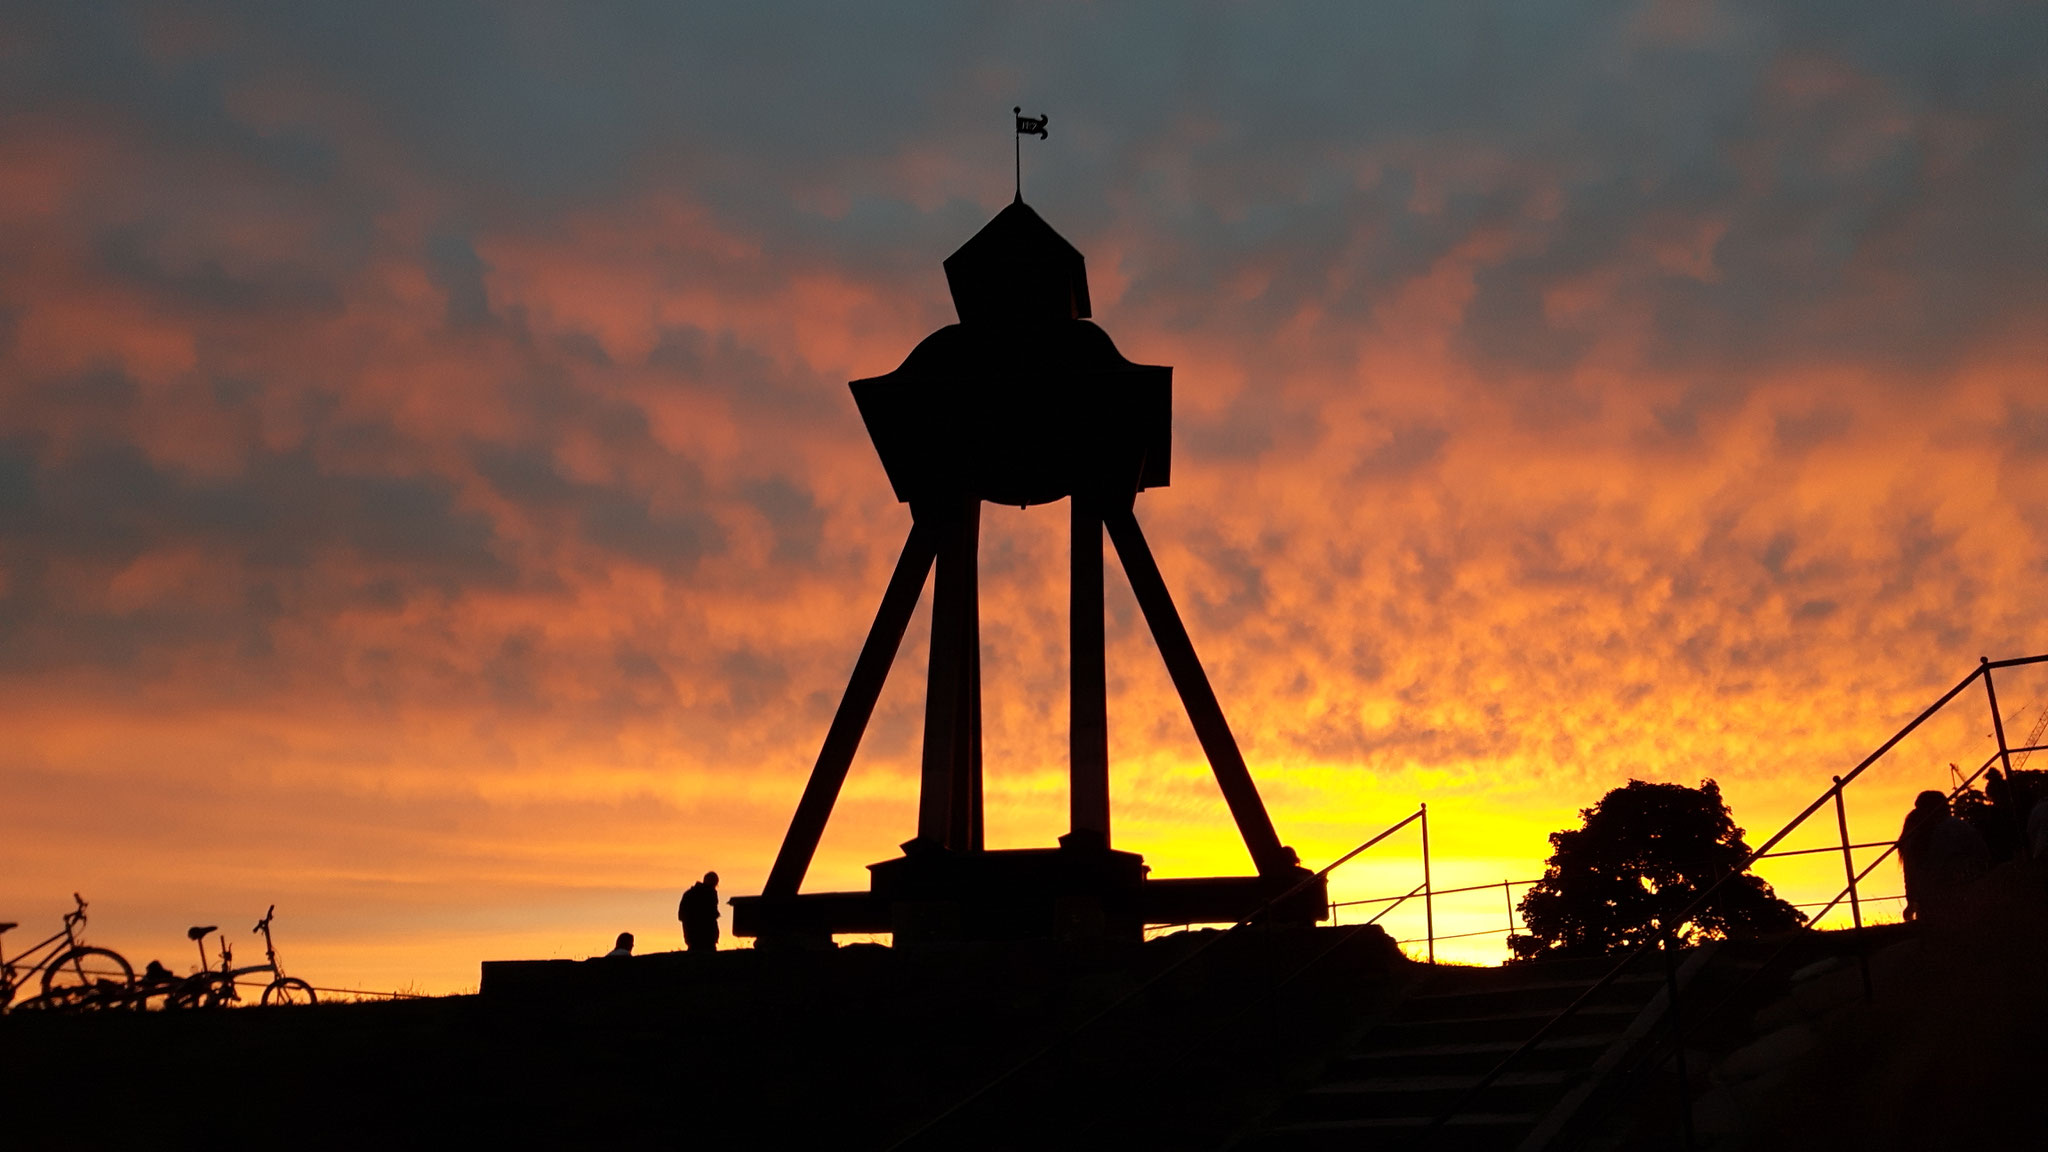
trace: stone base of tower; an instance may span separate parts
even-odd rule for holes
[[[1136,941],[1146,925],[1232,923],[1250,916],[1306,878],[1312,882],[1263,914],[1274,923],[1308,924],[1327,919],[1328,900],[1325,882],[1300,869],[1274,876],[1149,879],[1141,855],[1109,849],[1085,835],[1069,835],[1058,848],[957,852],[910,841],[902,857],[871,865],[871,891],[810,893],[780,900],[754,896],[732,898],[734,935],[757,938],[762,946],[825,947],[836,934],[891,934],[897,947],[1003,940]]]

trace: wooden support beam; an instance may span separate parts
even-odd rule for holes
[[[948,846],[961,851],[981,851],[983,844],[982,757],[978,558],[979,500],[967,512],[968,526],[963,530],[956,562],[962,588],[955,625],[960,635],[957,672],[962,688],[955,727],[954,769]]]
[[[1078,493],[1071,498],[1070,619],[1070,830],[1098,834],[1106,847],[1110,839],[1104,610],[1103,529],[1099,502]]]
[[[821,837],[934,562],[934,532],[914,521],[798,806],[763,890],[763,899],[796,897]]]
[[[1203,668],[1132,511],[1125,507],[1106,511],[1103,519],[1139,604],[1244,841],[1261,876],[1282,875],[1299,864],[1293,853],[1281,844]]]
[[[969,737],[965,760],[969,799],[966,846],[968,851],[979,852],[985,848],[983,784],[983,747],[978,600],[978,595],[970,648],[972,659],[970,670],[969,712],[966,727]]]
[[[966,851],[971,840],[978,760],[978,531],[980,500],[970,499],[939,506],[919,507],[913,514],[932,521],[938,538],[919,803],[918,838],[928,844]]]

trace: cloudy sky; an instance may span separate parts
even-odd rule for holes
[[[480,958],[591,954],[622,928],[668,946],[679,886],[716,867],[730,895],[758,890],[906,529],[847,391],[953,317],[939,263],[1011,196],[1011,106],[1050,115],[1050,139],[1024,141],[1025,197],[1087,255],[1097,319],[1133,360],[1175,366],[1175,479],[1137,507],[1284,839],[1316,864],[1428,800],[1441,885],[1536,876],[1551,832],[1626,778],[1721,782],[1741,825],[1766,834],[1978,661],[2048,649],[2048,9],[2036,3],[1423,3],[1357,5],[940,5],[878,13],[841,5],[14,4],[0,13],[0,912],[41,936],[77,889],[94,902],[93,939],[178,962],[189,922],[243,927],[275,901],[286,965],[325,984],[453,990],[474,983]],[[1059,508],[987,510],[982,555],[991,843],[1041,845],[1065,829],[1065,515]],[[1171,876],[1249,867],[1120,574],[1110,578],[1113,789],[1119,841]],[[852,887],[912,833],[924,630],[919,618],[812,873],[812,888]],[[1990,751],[1988,715],[1978,695],[1858,786],[1858,835],[1888,836],[1909,795]],[[1393,842],[1339,876],[1347,896],[1407,890],[1415,845]],[[2025,733],[2048,700],[2048,676],[2000,681],[2007,724]],[[1503,918],[1498,890],[1449,922],[1478,932]],[[1825,899],[1826,871],[1782,874],[1788,893]]]

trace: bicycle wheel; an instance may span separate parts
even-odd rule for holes
[[[54,958],[44,970],[41,980],[42,996],[82,1003],[97,994],[124,998],[135,987],[132,966],[119,954],[108,949],[80,945]]]
[[[228,1007],[239,1002],[241,997],[238,983],[233,973],[217,973],[208,988],[202,1001],[201,1007],[218,1009]]]
[[[194,1009],[207,1006],[211,997],[213,985],[213,977],[209,972],[186,977],[166,990],[162,1008],[173,1011]]]
[[[309,1005],[315,1003],[317,998],[312,987],[306,981],[290,977],[279,977],[266,987],[262,993],[261,1002],[264,1006],[285,1005]]]

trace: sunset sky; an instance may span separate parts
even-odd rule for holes
[[[244,960],[262,953],[245,929],[274,901],[285,966],[319,985],[452,991],[474,985],[480,959],[593,955],[620,929],[672,948],[680,887],[714,867],[728,896],[758,892],[907,528],[847,391],[953,318],[939,262],[1011,198],[1011,106],[1050,116],[1048,141],[1024,140],[1024,196],[1086,254],[1096,318],[1132,360],[1175,367],[1175,479],[1137,509],[1284,841],[1317,866],[1428,801],[1440,886],[1537,876],[1552,832],[1627,778],[1721,783],[1739,822],[1760,840],[1978,661],[2048,651],[2048,6],[2035,3],[1416,3],[1342,5],[847,5],[37,4],[0,9],[0,905],[15,947],[53,930],[74,889],[94,903],[89,938],[144,960],[191,963],[186,924],[223,924]],[[981,555],[990,844],[1043,845],[1065,829],[1066,511],[987,509]],[[1117,840],[1169,876],[1250,868],[1119,571],[1109,578],[1112,781]],[[811,875],[811,889],[856,887],[913,832],[925,627],[920,611]],[[1914,793],[1993,749],[1979,691],[1851,793],[1857,838],[1888,839]],[[1345,898],[1405,891],[1420,879],[1411,836],[1338,873]],[[2048,673],[1998,681],[2015,743],[2048,705]],[[1794,900],[1826,899],[1839,861],[1769,872]],[[1444,907],[1441,931],[1499,927],[1499,892]],[[1500,936],[1465,939],[1446,954],[1498,960]]]

